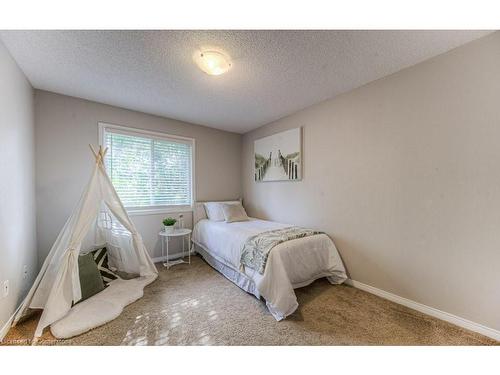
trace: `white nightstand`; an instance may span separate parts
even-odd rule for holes
[[[169,233],[162,231],[158,234],[161,238],[162,248],[162,258],[164,257],[164,253],[165,243],[166,241],[166,260],[163,264],[167,269],[177,264],[186,263],[190,264],[190,258],[192,246],[191,245],[191,236],[192,230],[183,228],[184,229],[176,229]],[[182,237],[182,258],[174,261],[169,261],[169,239],[172,237]],[[187,236],[188,242],[188,262],[184,261],[185,253],[185,240]]]

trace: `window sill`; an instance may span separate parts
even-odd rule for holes
[[[152,209],[133,209],[127,210],[128,215],[131,216],[137,216],[156,215],[160,214],[179,213],[184,213],[193,212],[193,208],[188,206],[181,206],[179,207],[171,207]]]

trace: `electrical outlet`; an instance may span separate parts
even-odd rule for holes
[[[28,275],[28,266],[26,265],[24,265],[23,270],[23,279],[26,279]]]
[[[5,280],[3,284],[3,296],[4,298],[8,296],[9,292],[9,280]]]

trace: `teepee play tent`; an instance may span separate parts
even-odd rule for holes
[[[157,276],[157,270],[146,250],[142,239],[129,217],[106,172],[103,161],[107,150],[100,148],[97,152],[90,146],[96,161],[90,180],[73,212],[57,238],[40,271],[32,287],[16,315],[13,324],[15,325],[28,309],[43,309],[35,334],[35,339],[41,336],[44,328],[51,326],[52,333],[59,338],[66,338],[79,334],[103,324],[117,317],[126,305],[142,297],[144,287],[155,280]],[[82,298],[78,262],[80,254],[90,250],[81,244],[92,243],[92,250],[105,246],[109,254],[109,267],[128,276],[111,281],[106,289],[79,303]]]

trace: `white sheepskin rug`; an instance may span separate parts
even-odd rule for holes
[[[151,277],[142,277],[129,280],[118,279],[111,282],[108,287],[101,292],[72,307],[66,316],[51,325],[50,330],[55,337],[61,339],[67,339],[76,336],[109,322],[118,317],[126,306],[142,297],[144,287],[155,280],[156,276]]]

